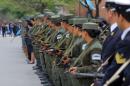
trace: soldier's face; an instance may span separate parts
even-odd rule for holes
[[[73,27],[73,32],[76,33],[76,29],[74,28]]]
[[[78,36],[81,36],[82,33],[79,29],[78,32]]]
[[[82,31],[82,38],[85,38],[86,36],[86,31]]]
[[[109,20],[111,19],[109,19],[111,15],[110,11],[106,9],[106,13],[107,15],[106,14],[105,19],[107,22],[111,22]]]
[[[117,19],[118,17],[117,22],[117,23],[121,30],[122,28],[122,30],[127,28],[124,27],[124,18],[120,15],[117,14]]]
[[[71,29],[73,28],[70,28],[68,29],[70,33],[73,33],[75,31]]]
[[[75,34],[78,34],[78,28],[75,28]]]

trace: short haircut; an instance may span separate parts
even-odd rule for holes
[[[99,36],[100,32],[99,30],[95,30],[85,29],[86,30],[82,30],[88,32],[89,36],[93,38],[95,38]]]

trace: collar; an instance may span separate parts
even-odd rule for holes
[[[115,23],[111,25],[110,30],[112,32],[115,30],[118,25],[116,24],[118,23]]]
[[[125,30],[123,32],[121,36],[121,39],[124,40],[124,39],[129,31],[130,31],[130,27]]]

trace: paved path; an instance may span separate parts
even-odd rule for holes
[[[32,71],[32,66],[34,65],[26,64],[25,61],[25,55],[24,55],[22,50],[21,47],[21,41],[20,37],[18,37],[14,39],[10,37],[8,37],[4,38],[0,37],[0,86],[43,86],[40,83],[40,81],[37,76],[36,74],[35,76],[33,69]]]

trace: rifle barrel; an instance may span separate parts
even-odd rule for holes
[[[77,73],[74,75],[78,78],[87,78],[89,77],[98,78],[96,77],[101,78],[105,76],[105,75],[101,73]]]

